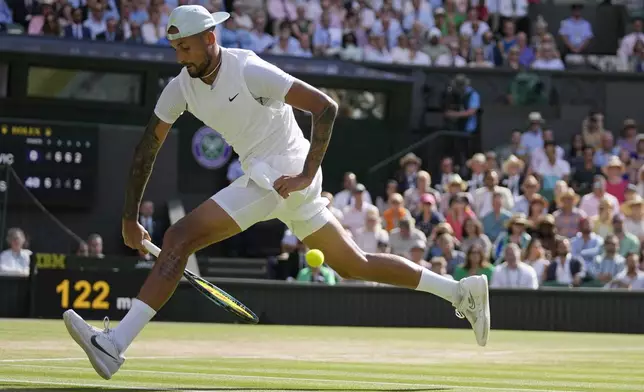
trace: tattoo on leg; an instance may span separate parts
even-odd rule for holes
[[[183,270],[183,261],[182,257],[178,256],[174,253],[170,252],[165,260],[159,265],[158,274],[166,280],[171,281],[176,280],[177,277],[180,276]]]

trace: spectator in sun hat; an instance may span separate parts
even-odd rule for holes
[[[557,232],[554,218],[550,213],[539,218],[533,229],[531,234],[533,238],[538,238],[541,242],[544,248],[549,254],[554,256],[556,253],[556,238],[566,238],[561,236]]]
[[[391,253],[402,256],[407,256],[414,245],[419,241],[427,242],[424,233],[414,227],[412,218],[406,218],[400,220],[398,223],[398,227],[392,230],[389,234],[389,244],[391,249]]]
[[[431,268],[431,264],[424,258],[426,245],[426,241],[418,240],[412,246],[409,252],[408,256],[411,261],[423,267],[427,268]]]
[[[352,193],[354,200],[354,204],[345,206],[343,210],[343,214],[344,218],[342,222],[343,226],[349,230],[354,235],[356,234],[358,229],[362,228],[364,225],[367,213],[371,210],[376,210],[378,209],[374,206],[365,202],[363,198],[366,189],[363,184],[356,184]]]
[[[641,241],[644,239],[644,199],[638,196],[634,199],[623,204],[621,210],[625,217],[624,224],[624,229],[625,231],[634,235]]]
[[[418,173],[422,164],[422,160],[418,156],[413,153],[408,153],[400,159],[400,164],[401,170],[398,176],[399,192],[404,193],[406,190],[415,186]]]
[[[582,197],[579,207],[583,211],[590,217],[598,215],[599,209],[599,205],[602,200],[607,200],[612,206],[613,215],[619,213],[619,202],[616,197],[606,192],[606,179],[601,175],[596,175],[593,180],[592,187],[592,192],[587,194]]]
[[[638,131],[637,122],[633,119],[627,119],[623,121],[623,126],[621,136],[618,140],[617,145],[621,150],[627,151],[631,154],[635,154],[637,151],[637,141]]]
[[[511,194],[516,198],[521,194],[521,186],[523,183],[524,178],[523,174],[525,167],[525,163],[515,155],[511,155],[502,163],[502,170],[504,174],[501,184],[504,187],[510,190]]]
[[[603,238],[592,231],[590,219],[586,218],[582,218],[579,222],[578,233],[571,240],[571,251],[572,255],[582,258],[584,261],[587,269],[591,268],[595,259],[602,251],[604,242]]]
[[[486,166],[486,156],[482,153],[476,153],[466,162],[466,166],[470,169],[469,178],[468,184],[470,192],[474,192],[476,190],[480,187],[484,186],[484,181]]]
[[[346,206],[355,204],[355,200],[353,196],[354,189],[357,183],[357,179],[356,175],[352,172],[345,172],[343,179],[343,190],[339,192],[334,195],[333,204],[337,209],[343,210]],[[372,199],[368,191],[365,189],[362,193],[362,201],[368,204],[372,204]]]
[[[574,237],[578,233],[579,224],[582,219],[587,218],[587,216],[583,211],[576,207],[580,199],[573,189],[569,188],[564,193],[560,195],[556,202],[559,209],[554,212],[553,216],[554,216],[558,234],[570,238]]]
[[[542,128],[544,121],[540,112],[531,112],[528,117],[529,126],[526,132],[522,135],[520,144],[521,150],[521,155],[527,155],[535,149],[544,147]]]
[[[624,203],[634,200],[639,197],[641,197],[638,192],[637,186],[631,183],[629,183],[625,191],[625,199]]]
[[[441,200],[440,209],[441,213],[446,214],[449,207],[450,202],[451,198],[461,193],[467,195],[468,202],[470,205],[472,201],[470,193],[465,193],[469,185],[462,179],[460,175],[456,174],[450,175],[446,185],[446,192],[441,196]]]
[[[614,196],[621,205],[625,200],[625,192],[629,182],[623,178],[626,168],[623,162],[616,156],[612,156],[602,168],[602,170],[607,179],[606,184],[606,192]]]
[[[527,228],[531,225],[524,214],[514,214],[506,223],[507,230],[501,233],[498,237],[493,246],[492,260],[498,260],[504,253],[505,248],[511,243],[517,244],[522,250],[526,249],[532,237],[527,232]]]
[[[440,223],[445,222],[445,218],[436,208],[437,203],[435,197],[429,193],[425,193],[420,198],[420,212],[414,216],[416,228],[420,230],[428,237],[430,236],[434,229],[434,227]]]
[[[442,55],[448,55],[450,52],[449,48],[443,43],[441,41],[441,32],[438,28],[434,27],[429,29],[428,36],[428,40],[426,44],[420,50],[429,56],[432,64]]]
[[[635,253],[639,253],[640,249],[640,241],[638,237],[626,231],[624,225],[624,217],[620,214],[616,214],[613,218],[613,232],[617,237],[619,241],[619,253],[623,256],[627,256],[625,255],[632,252]]]

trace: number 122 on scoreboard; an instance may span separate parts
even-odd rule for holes
[[[105,280],[100,280],[93,282],[86,280],[80,280],[73,282],[68,279],[63,279],[56,287],[56,292],[60,297],[60,304],[62,309],[69,309],[71,304],[72,309],[108,310],[111,306],[107,300],[110,292],[110,286]]]

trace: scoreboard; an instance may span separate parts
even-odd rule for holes
[[[32,120],[14,120],[0,119],[0,165],[10,165],[20,178],[21,183],[46,207],[63,207],[81,208],[91,206],[94,202],[98,161],[98,126],[72,123],[43,122]],[[13,179],[7,184],[5,171],[0,168],[0,195],[9,189],[9,205],[24,205],[34,203],[17,183],[12,185]]]

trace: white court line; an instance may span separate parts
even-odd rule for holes
[[[60,382],[62,381],[46,381],[28,380],[20,379],[0,378],[0,382],[5,383],[25,384],[40,385],[58,385],[63,386],[86,387],[91,387],[106,388],[110,389],[115,388],[126,389],[149,390],[163,390],[163,388],[159,388],[139,387],[129,385],[113,384],[108,385],[104,384],[90,383]]]
[[[147,374],[169,375],[182,376],[192,376],[216,379],[243,379],[286,381],[299,381],[312,382],[335,383],[343,383],[365,385],[371,385],[425,388],[474,388],[479,390],[502,391],[541,392],[580,392],[568,389],[564,390],[535,388],[515,387],[487,387],[466,385],[468,386],[449,384],[431,384],[409,383],[377,381],[368,381],[340,379],[316,378],[301,378],[274,376],[223,374],[216,374],[185,372],[176,372],[168,371],[121,369],[120,373]],[[84,371],[92,370],[84,367],[50,366],[40,365],[10,365],[8,366],[38,368],[61,369]],[[166,387],[167,390],[172,387]]]
[[[59,362],[70,361],[84,360],[88,357],[71,357],[67,358],[48,358],[26,359],[8,359],[0,360],[0,363],[9,363],[32,362],[54,362],[61,361]],[[138,357],[127,357],[127,359],[135,359],[158,360],[162,360],[166,359],[170,360],[179,359],[195,359],[200,357],[188,356],[142,356]]]

